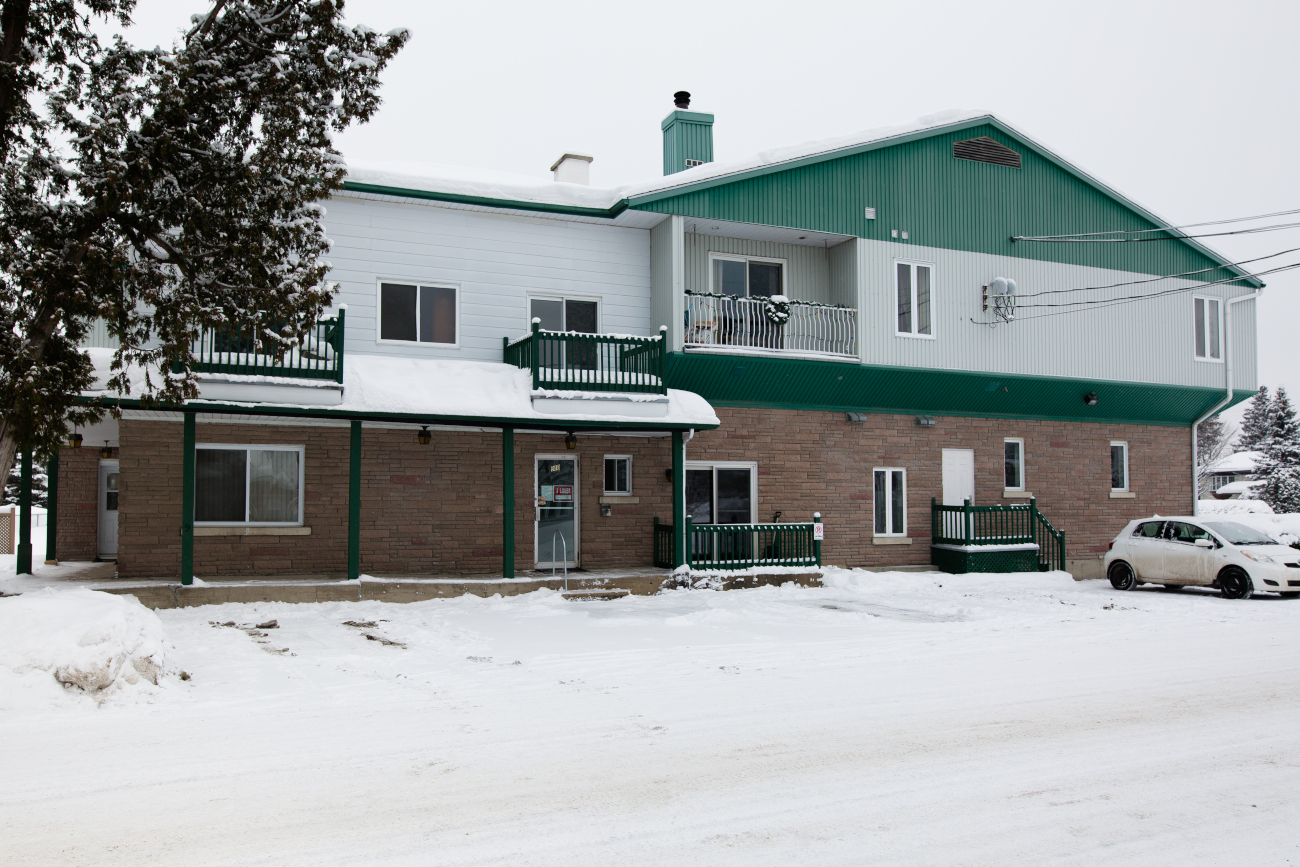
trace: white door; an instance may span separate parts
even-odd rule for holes
[[[118,494],[119,462],[114,460],[103,460],[99,466],[98,503],[98,556],[105,559],[116,559],[118,539]]]
[[[974,451],[967,449],[943,449],[942,457],[943,506],[961,506],[967,498],[975,503]]]

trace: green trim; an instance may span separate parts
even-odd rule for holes
[[[503,479],[502,491],[503,501],[503,578],[508,579],[515,578],[515,487],[514,464],[514,428],[502,428],[502,457]]]
[[[689,529],[685,508],[685,457],[683,437],[681,431],[674,431],[672,435],[673,513],[673,532],[674,536],[673,555],[673,568],[685,565],[687,561],[687,544]]]
[[[625,198],[608,208],[569,206],[520,200],[483,197],[433,191],[345,181],[343,185],[344,191],[472,205],[516,210],[535,211],[569,215],[613,219],[629,208]]]
[[[191,401],[182,406],[147,404],[138,399],[121,399],[81,395],[77,400],[78,404],[171,412],[300,417],[342,421],[396,422],[423,425],[448,425],[495,428],[510,427],[532,431],[565,432],[572,430],[611,432],[625,430],[678,431],[714,429],[718,426],[693,423],[672,424],[660,422],[606,422],[558,419],[553,423],[530,419],[491,417],[471,417],[428,414],[334,411],[324,408],[232,404]]]
[[[20,511],[18,527],[18,537],[16,551],[16,575],[32,574],[32,561],[33,557],[31,537],[32,493],[32,454],[29,449],[22,451],[20,458],[20,479],[18,503]]]
[[[181,537],[181,585],[193,585],[194,573],[193,565],[194,551],[195,488],[196,413],[188,411],[184,415],[182,462],[182,514]]]
[[[350,425],[349,482],[348,523],[348,580],[359,580],[360,573],[361,467],[362,435],[362,424],[360,420],[353,420]]]
[[[58,490],[59,448],[55,447],[47,464],[47,504],[46,563],[53,563],[57,561],[57,508]]]
[[[1187,426],[1223,399],[1224,389],[1146,383],[870,365],[832,364],[811,360],[670,352],[669,357],[669,387],[696,392],[715,406],[797,410],[1157,425]],[[1251,390],[1235,390],[1231,405],[1254,396]],[[1092,391],[1098,395],[1098,405],[1088,408],[1083,397]]]

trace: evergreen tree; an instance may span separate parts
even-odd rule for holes
[[[1265,482],[1260,491],[1260,497],[1277,513],[1300,513],[1300,423],[1283,387],[1278,389],[1270,405],[1272,420],[1270,435],[1263,449],[1263,459],[1257,466],[1257,474]]]
[[[1226,424],[1216,415],[1200,423],[1197,427],[1197,466],[1198,488],[1203,494],[1209,492],[1206,481],[1212,475],[1211,468],[1231,451],[1229,445],[1235,431],[1231,426]]]
[[[44,466],[34,460],[32,470],[32,501],[34,505],[44,507],[48,506],[48,477]],[[14,467],[9,473],[0,501],[0,505],[18,504],[21,479],[20,467],[16,462]]]
[[[1267,386],[1260,386],[1259,390],[1249,403],[1242,418],[1240,429],[1235,445],[1236,452],[1262,450],[1271,434],[1272,422],[1272,403]]]
[[[169,48],[138,49],[119,36],[107,44],[96,35],[97,18],[128,24],[135,0],[1,0],[0,13],[0,471],[7,475],[19,447],[46,454],[62,440],[67,423],[82,425],[101,417],[105,409],[77,404],[77,395],[93,386],[95,368],[78,345],[97,318],[120,343],[106,383],[110,391],[172,405],[198,394],[189,345],[206,328],[230,327],[260,336],[274,353],[285,354],[305,336],[331,301],[321,203],[342,185],[346,168],[331,136],[372,116],[379,104],[379,74],[410,37],[404,28],[384,34],[343,22],[343,0],[215,0]]]

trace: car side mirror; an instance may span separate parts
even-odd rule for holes
[[[1214,548],[1216,544],[1212,541],[1204,538],[1199,538],[1194,541],[1194,546],[1202,548]]]

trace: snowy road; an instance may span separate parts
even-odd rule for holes
[[[178,664],[194,678],[117,696],[99,707],[83,696],[14,700],[0,715],[0,863],[81,865],[878,864],[1300,864],[1300,603],[1268,598],[1233,602],[1195,591],[1118,593],[1102,582],[1075,583],[1064,575],[965,576],[836,574],[833,587],[681,592],[609,602],[566,602],[549,593],[495,600],[470,598],[414,604],[234,605],[160,612]],[[250,623],[278,620],[265,639],[208,621]]]

